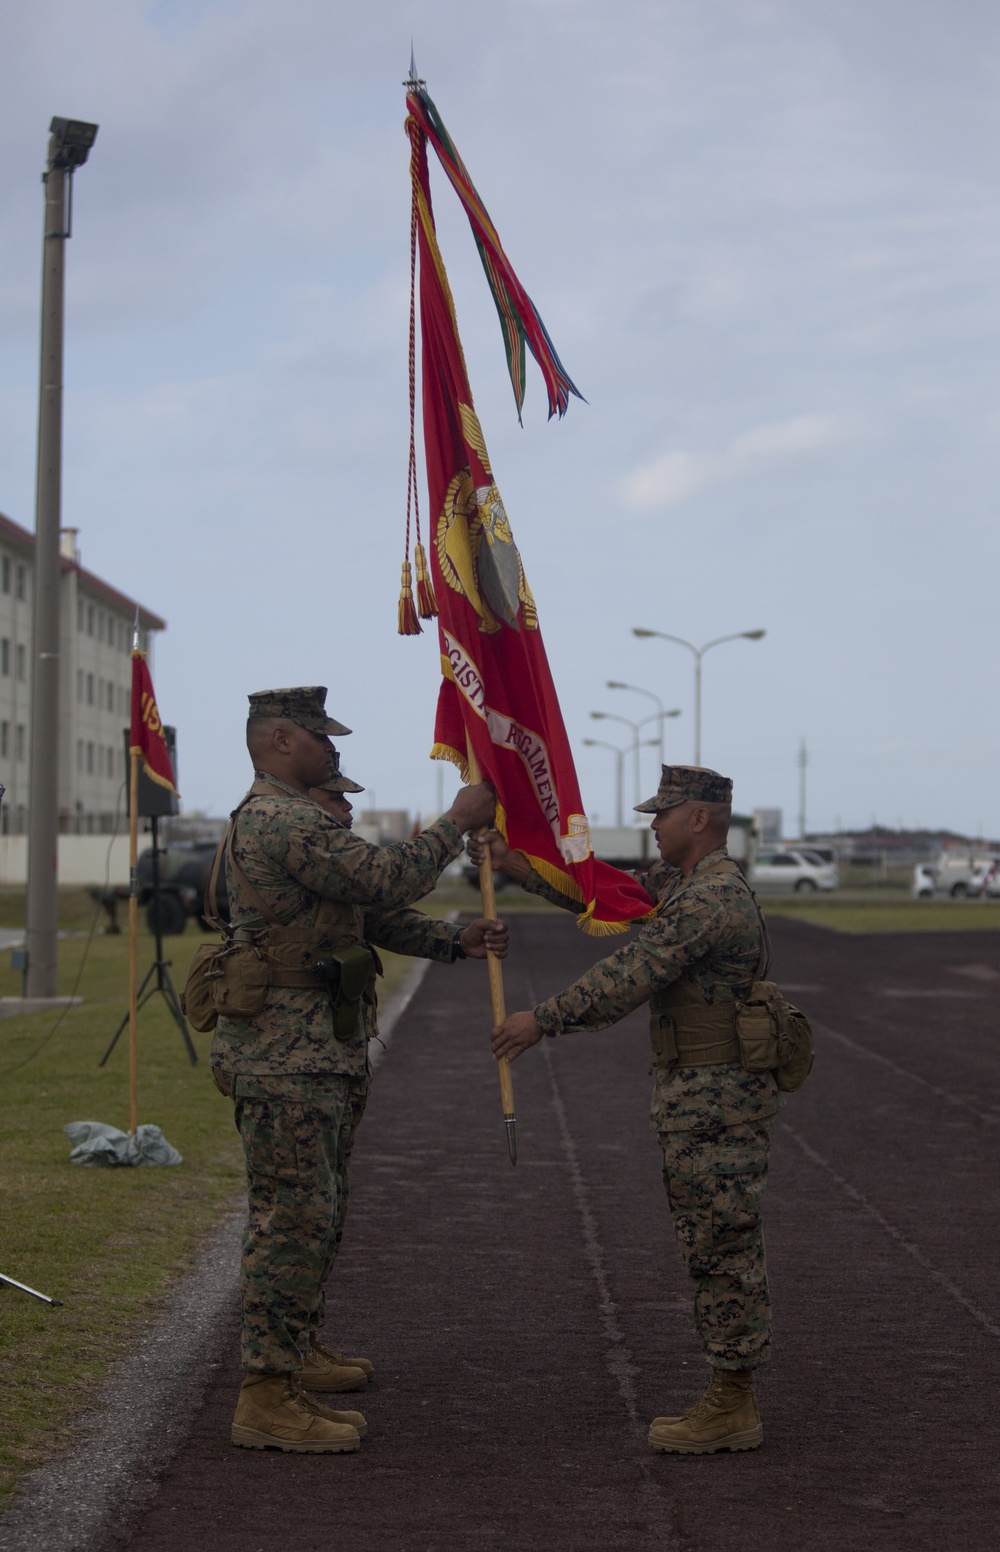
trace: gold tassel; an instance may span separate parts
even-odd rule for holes
[[[402,564],[401,589],[398,607],[398,633],[402,635],[413,635],[422,633],[414,604],[412,590],[412,576],[410,563],[407,558]]]
[[[431,619],[438,615],[438,607],[427,563],[426,554],[422,543],[418,542],[415,548],[415,557],[417,572],[417,609],[421,619]]]

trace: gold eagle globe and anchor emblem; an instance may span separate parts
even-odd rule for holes
[[[501,497],[493,478],[483,434],[474,409],[463,404],[459,406],[465,440],[476,451],[490,484],[476,487],[468,467],[455,476],[449,484],[442,511],[437,521],[435,538],[439,565],[444,580],[455,591],[465,596],[478,614],[480,631],[495,633],[503,624],[514,630],[538,628],[537,611]]]

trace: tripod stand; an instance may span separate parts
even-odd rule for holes
[[[156,958],[148,970],[139,988],[137,1007],[142,1008],[156,992],[161,993],[181,1034],[191,1065],[197,1065],[198,1058],[169,973],[170,962],[164,958],[160,907],[161,893],[158,834],[158,818],[155,814],[151,817],[152,837],[152,916],[156,949]],[[129,1016],[126,1012],[115,1032],[108,1048],[99,1062],[100,1068],[105,1065],[122,1033],[128,1025]],[[155,975],[155,984],[150,984]]]

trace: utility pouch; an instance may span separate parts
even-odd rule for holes
[[[315,967],[322,977],[329,984],[333,1009],[334,1031],[336,1038],[343,1040],[349,1038],[357,1029],[361,1011],[360,1003],[373,972],[373,957],[371,951],[363,945],[347,949],[339,955],[329,955]]]
[[[240,943],[225,945],[204,945],[196,951],[180,1000],[182,1012],[197,1031],[207,1032],[215,1028],[219,1015],[237,1019],[253,1017],[263,1009],[269,985],[269,967],[265,952],[251,944]]]
[[[263,1010],[270,984],[270,967],[266,950],[251,943],[241,942],[227,946],[218,952],[211,969],[206,973],[211,982],[213,999],[218,1014],[232,1019],[244,1019],[256,1016]]]
[[[654,1057],[654,1065],[665,1066],[678,1062],[678,1053],[674,1020],[670,1014],[657,1014],[653,1013],[650,1022],[650,1036]]]
[[[180,995],[180,1005],[182,1013],[195,1030],[203,1033],[212,1031],[216,1026],[218,1015],[213,993],[212,966],[222,951],[217,942],[200,946],[193,957],[185,985]]]
[[[812,1027],[803,1013],[784,998],[776,983],[759,979],[753,983],[749,995],[736,1007],[736,1028],[743,1068],[749,1072],[773,1072],[778,1089],[790,1093],[800,1087],[811,1070],[813,1061]]]

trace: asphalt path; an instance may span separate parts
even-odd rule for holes
[[[395,1032],[358,1143],[348,1240],[333,1286],[331,1325],[337,1344],[372,1357],[378,1381],[361,1399],[371,1432],[357,1455],[301,1456],[234,1449],[227,1440],[239,1377],[234,1314],[186,1436],[137,1516],[124,1515],[101,1549],[227,1552],[448,1552],[505,1547],[521,1552],[710,1552],[991,1549],[1000,1541],[996,1422],[1000,1315],[997,1183],[1000,1160],[999,933],[981,932],[852,937],[775,919],[776,976],[816,1022],[817,1070],[776,1123],[765,1216],[775,1317],[774,1358],[758,1383],[766,1440],[759,1451],[692,1458],[652,1454],[644,1442],[651,1417],[684,1409],[708,1380],[691,1327],[691,1299],[665,1210],[655,1137],[648,1127],[649,1051],[641,1014],[608,1032],[544,1042],[514,1065],[519,1152],[516,1170],[508,1164],[495,1069],[482,1041],[490,1011],[482,966],[432,967]],[[568,917],[515,916],[506,977],[508,1007],[529,1006],[582,971],[606,946],[578,935]]]

